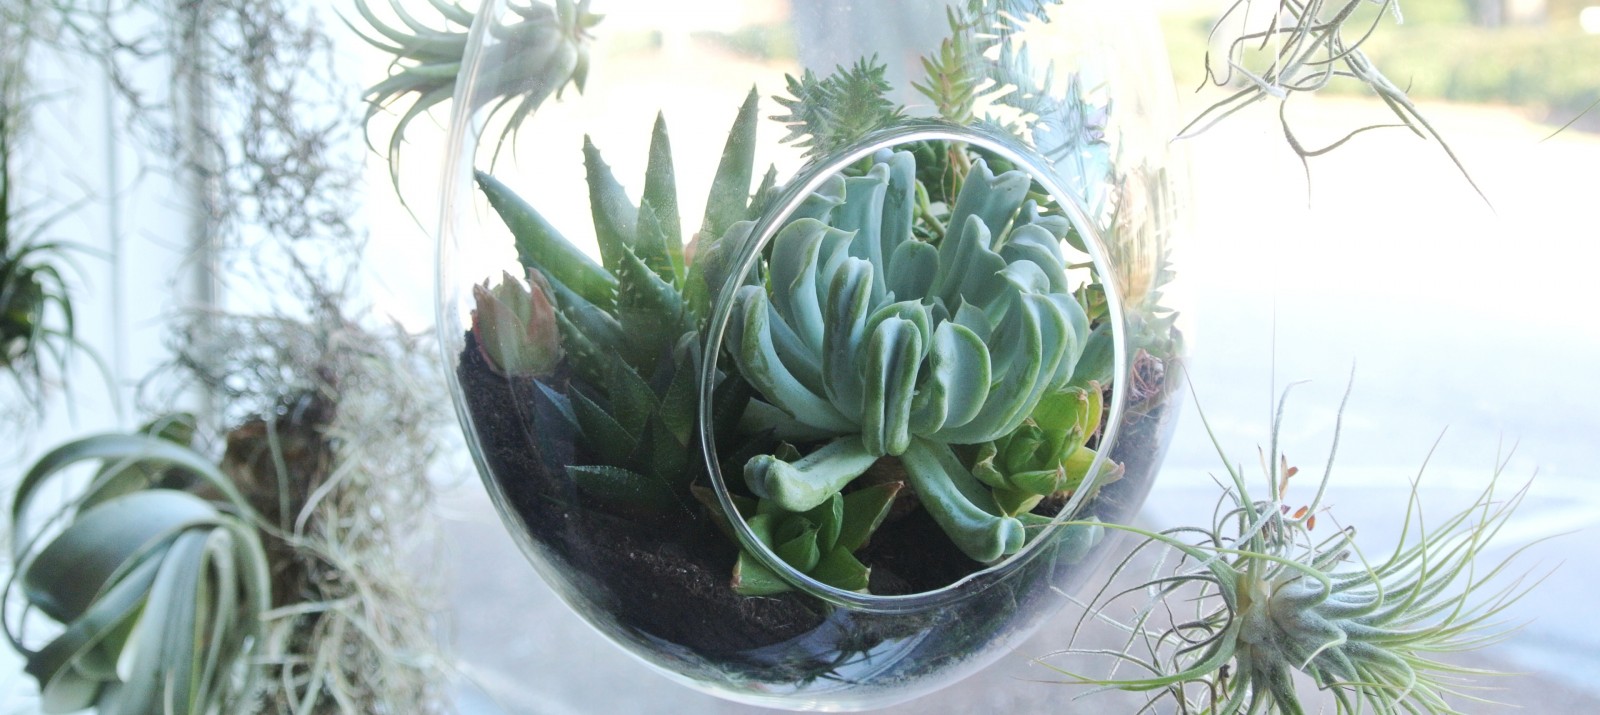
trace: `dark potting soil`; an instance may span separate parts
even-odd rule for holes
[[[541,392],[532,380],[509,380],[489,368],[469,331],[457,371],[463,393],[485,459],[497,483],[546,558],[571,575],[569,581],[614,614],[618,625],[708,655],[731,655],[797,638],[819,627],[826,616],[823,604],[796,591],[769,597],[745,597],[733,592],[729,583],[739,550],[696,505],[665,520],[631,514],[578,493],[562,466],[579,462],[569,440],[540,439],[542,428],[557,416],[539,409]],[[924,511],[917,510],[883,526],[858,556],[872,569],[871,592],[882,595],[897,595],[940,588],[983,567],[961,554]],[[559,374],[545,384],[559,390],[565,383]]]
[[[740,654],[819,632],[828,612],[815,598],[794,592],[768,597],[744,597],[732,591],[730,582],[739,549],[695,503],[666,519],[635,514],[580,494],[565,473],[564,465],[582,463],[571,438],[550,439],[550,426],[560,419],[531,379],[508,380],[488,367],[469,331],[457,373],[484,457],[507,501],[547,560],[567,574],[567,581],[612,614],[620,628],[679,645],[704,656],[743,662]],[[871,569],[870,591],[881,596],[935,591],[984,567],[958,551],[924,509],[898,509],[856,556]],[[1162,400],[1152,400],[1128,423],[1112,457],[1127,468],[1124,478],[1105,487],[1093,507],[1098,517],[1122,522],[1142,499],[1161,456],[1154,445],[1165,445],[1172,411]],[[865,636],[872,641],[907,635],[926,625],[915,618],[878,624]],[[868,476],[897,481],[898,463],[884,459]],[[549,388],[564,392],[567,379],[559,374],[545,382]],[[906,491],[900,501],[914,502],[915,494]]]

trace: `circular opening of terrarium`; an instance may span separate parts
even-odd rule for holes
[[[743,544],[732,585],[743,595],[764,595],[797,588],[832,603],[866,611],[895,612],[955,597],[1026,562],[1118,468],[1099,447],[1114,443],[1124,403],[1125,322],[1106,253],[1076,194],[1057,182],[1051,161],[1012,141],[970,128],[922,122],[878,134],[810,165],[769,198],[761,218],[695,245],[695,259],[723,273],[705,336],[698,425],[705,461],[726,528]]]

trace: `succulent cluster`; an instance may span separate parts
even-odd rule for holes
[[[779,411],[759,415],[758,425],[781,432],[804,430],[830,439],[827,444],[794,463],[761,454],[745,464],[744,475],[750,490],[793,512],[816,508],[883,457],[899,457],[923,505],[966,555],[986,563],[1020,550],[1027,537],[1023,523],[1002,508],[949,447],[1006,440],[1029,420],[1041,400],[1067,389],[1090,334],[1088,319],[1069,286],[1061,246],[1071,224],[1061,216],[1043,215],[1027,195],[1032,179],[1022,171],[991,172],[982,158],[976,160],[944,222],[949,231],[937,245],[915,236],[916,164],[911,152],[897,152],[881,158],[860,177],[833,177],[796,212],[774,238],[765,284],[740,288],[728,341],[740,373]],[[1008,491],[1037,486],[1036,482],[1001,480]],[[1064,478],[1035,495],[1048,495],[1067,487]]]

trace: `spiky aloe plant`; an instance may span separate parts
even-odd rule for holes
[[[1164,697],[1184,713],[1306,713],[1294,681],[1302,674],[1331,696],[1338,713],[1455,713],[1446,697],[1463,696],[1460,676],[1475,673],[1437,659],[1437,655],[1474,649],[1504,637],[1506,628],[1494,619],[1527,590],[1521,579],[1495,585],[1507,562],[1481,567],[1476,562],[1523,499],[1525,490],[1506,498],[1496,497],[1494,479],[1469,508],[1425,526],[1415,483],[1397,545],[1383,558],[1371,558],[1356,544],[1354,527],[1339,528],[1322,538],[1314,532],[1332,472],[1333,454],[1310,502],[1294,509],[1284,495],[1297,470],[1281,457],[1265,460],[1266,499],[1255,499],[1237,467],[1223,454],[1229,474],[1223,504],[1210,528],[1185,527],[1154,534],[1131,526],[1111,526],[1143,537],[1132,554],[1115,569],[1120,574],[1146,549],[1176,553],[1176,565],[1162,558],[1144,586],[1109,594],[1109,582],[1091,601],[1083,621],[1112,620],[1125,606],[1138,615],[1122,626],[1129,636],[1123,650],[1065,651],[1113,658],[1112,675],[1102,679],[1069,672],[1075,683],[1153,694],[1150,707]],[[1273,424],[1271,454],[1276,454],[1285,401],[1281,401]],[[1140,671],[1132,677],[1115,677],[1118,667]],[[1142,604],[1127,602],[1143,594],[1149,600]]]
[[[529,344],[559,336],[558,347],[574,379],[564,385],[540,371],[508,370],[514,378],[535,378],[541,386],[534,398],[549,402],[559,420],[544,426],[546,439],[574,438],[596,462],[563,466],[579,488],[590,496],[656,512],[692,507],[689,487],[697,472],[691,451],[697,408],[695,385],[699,325],[710,297],[702,267],[686,261],[668,133],[663,117],[654,126],[641,202],[634,205],[593,144],[586,142],[583,151],[601,261],[595,262],[554,229],[533,207],[487,173],[478,174],[479,187],[514,235],[519,258],[534,279],[534,292],[548,293],[555,320],[527,336]],[[708,203],[702,230],[720,234],[749,214],[757,95],[752,92],[736,117]],[[732,428],[748,399],[728,383],[719,422]],[[486,290],[478,292],[476,315],[488,315],[498,301]],[[473,331],[480,346],[496,339],[480,320]]]
[[[742,470],[750,490],[792,512],[814,509],[885,456],[899,458],[925,508],[966,555],[984,563],[1018,551],[1026,541],[1023,522],[1005,512],[950,447],[1005,438],[1027,422],[1042,398],[1067,388],[1089,335],[1089,321],[1069,286],[1061,244],[1071,225],[1062,216],[1040,216],[1037,205],[1024,201],[1032,180],[1020,170],[994,174],[980,157],[974,162],[945,223],[949,231],[937,245],[917,239],[912,226],[917,187],[915,158],[901,151],[875,163],[863,176],[831,179],[776,233],[764,285],[744,286],[737,294],[728,345],[740,372],[778,410],[758,415],[757,425],[781,432],[803,430],[830,441],[794,463],[763,454],[750,460]]]
[[[107,434],[71,442],[43,456],[18,485],[12,510],[12,555],[17,567],[3,595],[6,615],[13,595],[64,628],[39,649],[29,646],[24,622],[7,621],[7,638],[27,660],[26,671],[39,681],[44,712],[70,712],[93,706],[101,713],[202,713],[243,711],[251,694],[255,671],[247,660],[259,646],[270,595],[267,560],[249,504],[214,463],[184,446],[156,436]],[[41,522],[38,505],[72,467],[87,462],[101,465],[87,487]],[[199,485],[192,492],[171,487],[184,482]]]

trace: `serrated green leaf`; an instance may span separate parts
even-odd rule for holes
[[[617,272],[624,252],[630,249],[637,234],[638,210],[603,159],[597,148],[586,135],[583,150],[592,217],[603,266],[613,273]]]
[[[652,204],[645,200],[639,206],[637,225],[637,233],[633,245],[636,255],[652,272],[664,281],[675,285],[677,278],[664,227]]]
[[[756,89],[752,87],[740,109],[728,136],[709,195],[701,232],[715,236],[722,236],[734,223],[743,219],[747,210],[753,174],[759,99]]]
[[[683,253],[682,227],[675,181],[675,174],[667,128],[663,114],[658,113],[652,132],[641,205],[649,204],[653,212],[653,218],[657,224],[671,271],[662,277],[681,285],[685,277],[686,266]]]
[[[659,411],[660,421],[681,445],[688,445],[697,427],[698,401],[696,372],[691,361],[679,362],[673,373],[667,388],[662,394]]]
[[[478,171],[476,175],[478,185],[513,235],[520,263],[526,268],[539,270],[552,280],[561,282],[592,304],[609,308],[613,304],[616,282],[614,277],[565,238],[529,204],[488,173]]]
[[[817,545],[820,551],[824,553],[832,550],[838,544],[844,520],[844,501],[841,494],[835,493],[824,503],[804,513],[803,517],[817,526]]]
[[[818,526],[808,519],[781,518],[773,534],[773,552],[793,568],[802,573],[809,572],[817,563],[820,558]]]
[[[574,413],[584,437],[584,443],[593,449],[610,454],[629,455],[639,446],[639,435],[628,431],[613,417],[606,411],[581,392],[574,390],[569,395]]]
[[[659,409],[659,401],[654,392],[632,367],[616,356],[611,356],[604,386],[610,405],[608,413],[624,431],[631,435],[642,436],[647,424]]]
[[[565,470],[577,487],[585,493],[601,499],[657,509],[677,502],[671,487],[660,479],[622,468],[602,465],[569,465]]]

